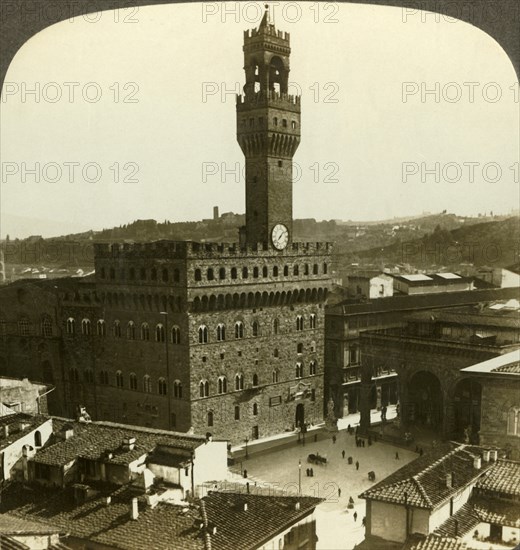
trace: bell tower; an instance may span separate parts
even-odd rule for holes
[[[243,88],[244,94],[237,96],[237,139],[245,156],[246,200],[246,219],[245,234],[241,235],[247,244],[264,243],[282,251],[292,239],[292,183],[293,171],[292,160],[300,141],[300,97],[287,94],[290,65],[290,34],[277,30],[270,20],[268,6],[258,29],[244,31],[244,68],[246,81]]]

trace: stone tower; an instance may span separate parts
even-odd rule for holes
[[[267,10],[258,29],[244,32],[244,66],[246,81],[243,95],[237,96],[237,139],[245,156],[246,170],[246,225],[241,234],[242,243],[252,245],[267,243],[280,251],[292,241],[292,160],[300,141],[300,97],[288,94],[290,43],[290,34],[276,30]]]

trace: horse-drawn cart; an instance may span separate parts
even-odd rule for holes
[[[309,454],[306,460],[310,463],[318,465],[319,464],[326,464],[327,460],[326,456],[323,456],[318,453],[314,454]]]

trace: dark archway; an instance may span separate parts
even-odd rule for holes
[[[456,384],[453,396],[453,416],[452,435],[456,440],[468,443],[478,444],[478,433],[480,429],[482,388],[479,382],[471,378],[466,378]]]
[[[303,403],[299,403],[296,407],[295,416],[295,426],[298,427],[303,427],[305,420],[305,416],[304,405]]]
[[[439,379],[432,373],[425,371],[419,371],[411,377],[408,387],[408,404],[407,408],[408,418],[408,422],[412,425],[424,426],[436,430],[441,430],[443,425],[443,400],[441,386]]]

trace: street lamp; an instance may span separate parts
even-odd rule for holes
[[[298,481],[299,496],[301,496],[301,460],[300,458],[298,466],[299,468],[299,483]]]
[[[171,430],[171,422],[172,418],[171,409],[171,394],[170,396],[171,388],[170,382],[169,363],[169,352],[168,339],[169,335],[168,330],[168,312],[164,311],[159,312],[164,318],[164,333],[165,348],[166,368],[166,372],[167,390],[166,394],[168,401],[168,425]]]

